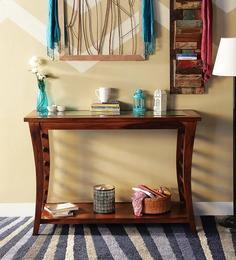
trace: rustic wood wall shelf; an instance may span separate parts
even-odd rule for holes
[[[201,42],[203,25],[201,15],[201,8],[202,0],[170,0],[170,90],[171,94],[203,94],[205,90],[203,78],[203,70],[201,56]]]
[[[144,115],[139,117],[129,112],[124,112],[119,116],[101,116],[92,114],[88,111],[72,112],[67,112],[61,116],[40,116],[34,111],[24,118],[24,122],[28,122],[30,130],[34,152],[36,172],[36,204],[34,226],[33,234],[36,235],[39,231],[39,227],[41,223],[67,224],[79,224],[124,223],[188,223],[192,231],[196,231],[192,202],[191,183],[191,169],[194,140],[197,123],[201,118],[196,112],[188,110],[183,111],[169,111],[167,115],[159,116],[154,116],[152,112],[148,112]],[[172,203],[172,207],[170,212],[159,215],[145,215],[141,217],[134,216],[131,203],[116,203],[116,209],[114,214],[95,214],[93,211],[92,203],[78,203],[80,209],[78,214],[72,217],[56,218],[51,218],[43,208],[47,202],[48,188],[50,173],[50,155],[49,130],[103,130],[105,129],[111,130],[118,129],[178,129],[177,142],[176,165],[178,187],[179,191],[180,201]]]

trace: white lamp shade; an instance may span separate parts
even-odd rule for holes
[[[213,71],[213,75],[226,76],[236,76],[236,38],[221,38],[221,39],[216,59]]]

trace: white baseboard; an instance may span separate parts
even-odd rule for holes
[[[0,203],[0,217],[5,217],[22,216],[32,216],[34,215],[35,207],[35,203]]]
[[[233,213],[233,202],[195,202],[194,205],[194,211],[196,215],[211,215],[215,216],[226,215],[232,215]]]
[[[195,215],[211,215],[215,216],[226,215],[232,215],[233,211],[233,203],[231,202],[195,202],[194,205],[194,209]],[[0,217],[25,216],[32,216],[34,215],[35,205],[34,203],[0,203]]]

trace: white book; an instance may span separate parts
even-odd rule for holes
[[[55,217],[66,217],[73,216],[73,211],[69,211],[68,213],[58,213],[52,214],[54,218]]]
[[[197,60],[197,57],[189,57],[185,56],[187,57],[177,57],[177,60]]]
[[[62,203],[58,204],[48,204],[45,206],[45,210],[46,210],[51,213],[53,214],[58,213],[63,213],[63,212],[68,214],[69,211],[75,211],[79,209],[78,206],[72,203]]]

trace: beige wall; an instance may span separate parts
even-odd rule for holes
[[[175,158],[176,140],[175,131],[123,131],[59,132],[51,133],[53,158],[52,167],[52,174],[49,197],[51,201],[57,201],[70,200],[74,201],[91,199],[93,185],[103,182],[114,184],[117,188],[117,200],[129,200],[131,186],[139,183],[176,187],[175,166]],[[4,1],[12,8],[6,20],[3,15],[7,14],[6,6],[0,6],[0,86],[1,90],[0,111],[1,124],[0,129],[0,202],[33,202],[35,194],[35,176],[31,143],[28,127],[22,120],[25,115],[34,109],[37,91],[35,78],[28,71],[28,59],[34,55],[45,56],[46,50],[42,43],[44,27],[46,23],[47,1],[36,1],[19,0],[15,1]],[[193,161],[193,192],[195,201],[230,201],[232,196],[232,80],[228,78],[213,78],[208,85],[208,93],[204,95],[171,96],[169,102],[171,108],[181,109],[183,108],[199,110],[204,120],[198,126]],[[136,88],[142,88],[152,94],[156,88],[169,89],[169,30],[164,26],[167,14],[162,12],[158,32],[158,51],[147,62],[100,62],[82,74],[66,62],[49,62],[47,69],[58,78],[49,80],[47,89],[52,102],[82,109],[88,109],[94,97],[94,91],[100,84],[119,89],[119,99],[124,102],[131,103],[133,93]],[[236,10],[226,11],[214,5],[214,45],[217,46],[221,36],[235,36]],[[169,0],[162,0],[162,11],[168,4]]]

